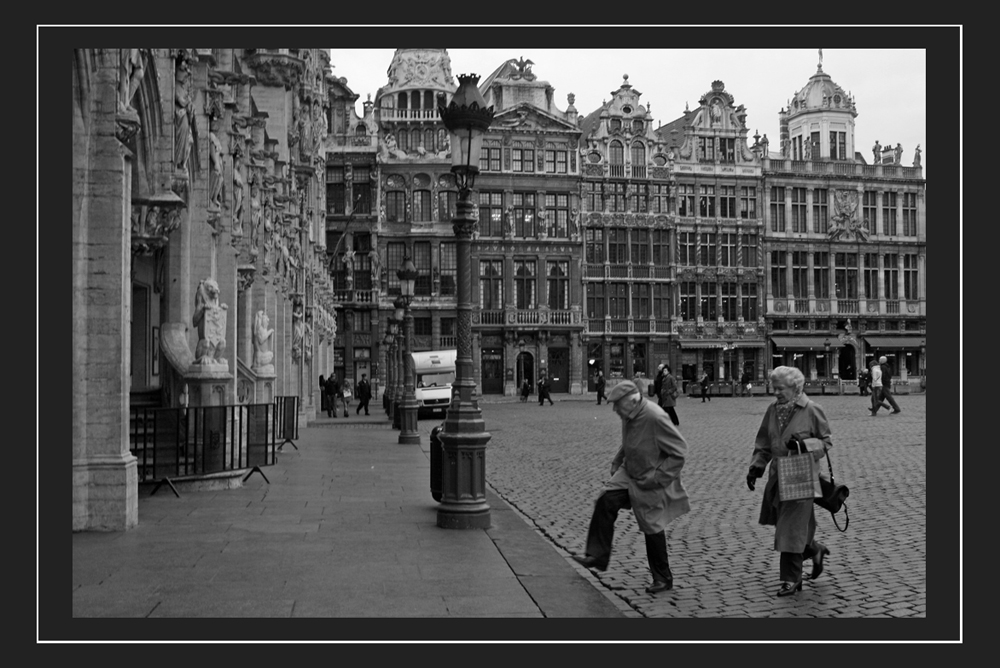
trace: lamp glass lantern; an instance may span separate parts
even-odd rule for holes
[[[401,295],[395,299],[393,303],[395,324],[397,328],[403,322],[406,303],[405,302],[405,298]]]
[[[488,130],[494,114],[494,107],[486,107],[485,100],[477,87],[479,76],[475,74],[458,74],[459,86],[447,107],[442,106],[438,108],[442,121],[449,132],[452,162],[451,170],[455,175],[460,191],[466,192],[474,186],[475,177],[478,173],[484,133]]]
[[[415,281],[418,276],[418,272],[411,258],[406,255],[402,264],[396,273],[400,281],[401,291],[401,296],[409,300],[415,295]]]

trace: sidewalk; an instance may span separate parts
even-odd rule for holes
[[[252,475],[240,488],[218,491],[181,491],[178,499],[166,485],[150,496],[152,485],[139,485],[139,527],[123,533],[73,533],[73,617],[82,617],[298,617],[409,617],[472,618],[633,617],[639,615],[593,582],[593,576],[552,545],[501,499],[488,490],[492,527],[486,530],[449,530],[436,527],[436,509],[429,483],[429,434],[436,421],[420,421],[421,445],[400,445],[380,404],[373,401],[370,417],[356,416],[352,404],[349,418],[318,418],[302,429],[298,441],[284,445],[276,464]]]

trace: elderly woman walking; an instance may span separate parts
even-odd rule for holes
[[[795,367],[779,366],[769,376],[777,400],[767,408],[756,436],[754,448],[746,481],[751,492],[755,489],[755,481],[764,475],[765,467],[775,458],[786,456],[791,452],[808,451],[818,461],[824,457],[826,452],[832,445],[830,428],[822,408],[803,394],[804,375]],[[802,589],[802,566],[804,558],[812,558],[813,566],[809,579],[817,579],[824,570],[824,557],[831,552],[828,548],[814,539],[816,525],[813,499],[779,501],[776,465],[772,464],[769,476],[765,486],[759,520],[760,524],[775,526],[774,550],[780,552],[779,569],[781,583],[777,596],[788,596]]]

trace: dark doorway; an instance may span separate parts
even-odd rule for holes
[[[483,348],[481,354],[482,394],[502,394],[504,381],[503,354],[503,350],[499,348]]]
[[[857,371],[855,365],[855,348],[849,344],[845,344],[839,353],[838,369],[841,380],[857,380]]]
[[[149,300],[150,290],[148,286],[132,283],[132,301],[130,331],[130,345],[131,349],[130,364],[130,381],[132,390],[144,389],[150,385],[150,368],[149,333],[150,329],[149,314]]]
[[[549,348],[549,373],[551,385],[551,392],[556,393],[565,393],[569,391],[569,348]]]
[[[534,367],[534,361],[533,356],[529,352],[519,353],[515,369],[516,377],[516,389],[519,396],[523,378],[527,378],[531,389],[530,393],[534,393],[535,380]]]

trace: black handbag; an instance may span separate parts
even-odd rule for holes
[[[849,495],[849,488],[845,485],[837,483],[833,474],[831,462],[827,451],[826,455],[829,472],[829,479],[822,475],[820,477],[821,497],[814,499],[814,503],[829,511],[838,530],[842,532],[846,531],[849,524],[849,516],[846,504],[846,500]],[[840,529],[836,516],[842,509],[845,514],[845,528]]]

